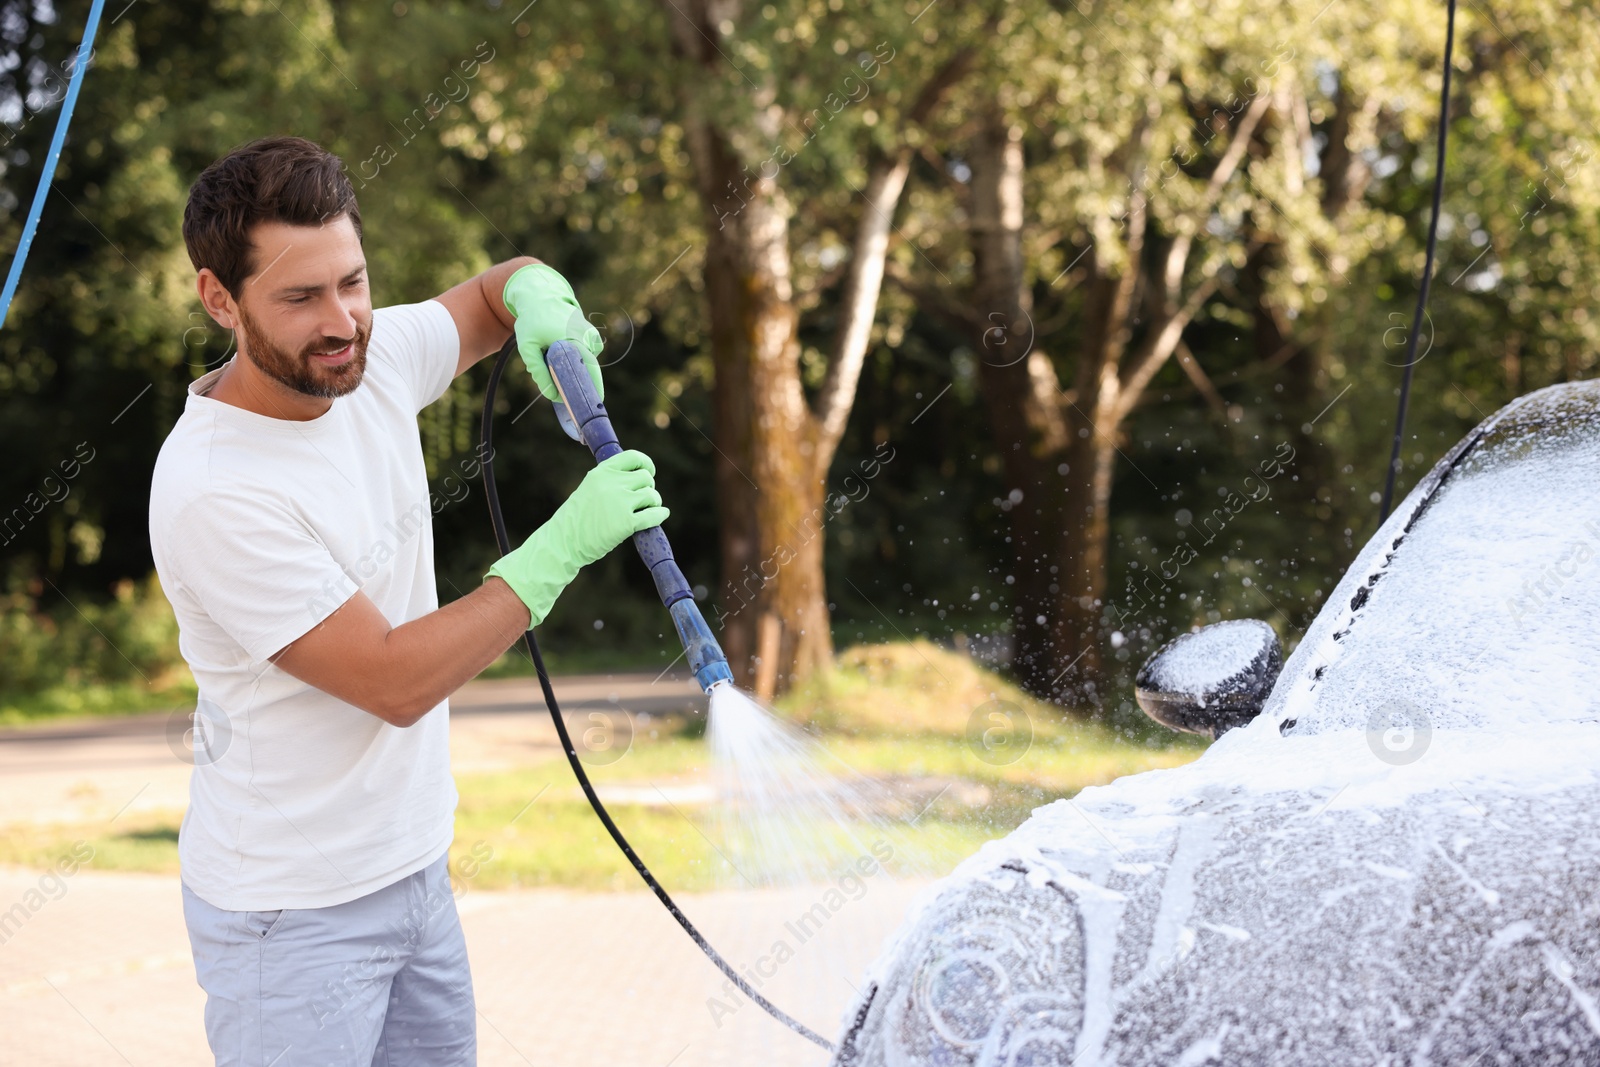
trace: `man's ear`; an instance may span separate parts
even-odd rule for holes
[[[210,268],[202,268],[197,278],[197,292],[208,314],[223,328],[232,330],[237,327],[240,317],[237,303],[217,276]]]

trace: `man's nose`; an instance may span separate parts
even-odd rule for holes
[[[355,309],[353,304],[342,296],[334,296],[323,303],[323,315],[318,327],[324,336],[338,338],[353,338],[357,331],[358,320],[354,313]]]

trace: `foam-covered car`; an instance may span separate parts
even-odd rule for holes
[[[1194,647],[1166,671],[1141,670],[1139,687],[1171,724],[1221,735],[1193,764],[1130,776],[1041,808],[1009,837],[990,843],[921,897],[868,975],[839,1040],[838,1065],[1153,1065],[1600,1065],[1600,492],[1600,382],[1559,385],[1524,397],[1487,419],[1434,467],[1362,550],[1280,671],[1240,629],[1213,639],[1214,671]],[[1218,700],[1248,684],[1269,695],[1255,706]]]

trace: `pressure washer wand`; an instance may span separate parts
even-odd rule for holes
[[[580,787],[600,822],[640,877],[703,953],[742,993],[779,1022],[820,1047],[833,1052],[833,1044],[774,1005],[722,957],[682,911],[630,845],[596,793],[568,731],[532,628],[524,632],[524,639],[561,747]],[[708,693],[717,685],[732,684],[727,662],[692,598],[662,530],[658,526],[634,537],[678,628],[697,679]],[[576,439],[596,442],[590,446],[599,460],[621,450],[603,407],[594,394],[578,348],[565,341],[551,347],[551,369],[562,395],[573,401],[586,429],[583,435],[566,403],[557,405],[557,413],[567,433]],[[493,465],[493,425],[495,401],[504,368],[518,350],[514,335],[503,347],[490,370],[479,431],[484,490],[499,552],[503,555],[512,549],[498,494]]]
[[[650,572],[663,605],[668,609],[686,652],[688,664],[698,684],[708,694],[715,685],[733,682],[727,659],[692,596],[688,582],[676,562],[669,542],[660,525],[634,534],[633,543]],[[586,444],[598,463],[623,450],[584,363],[583,352],[575,342],[564,340],[551,345],[544,356],[562,401],[556,405],[558,419],[569,436]]]

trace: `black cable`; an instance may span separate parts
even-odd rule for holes
[[[1448,0],[1447,33],[1445,45],[1437,144],[1436,169],[1424,268],[1411,330],[1407,339],[1406,354],[1392,449],[1381,506],[1380,525],[1390,513],[1403,439],[1403,431],[1416,358],[1415,353],[1423,321],[1433,271],[1445,169],[1456,0]]]
[[[705,955],[749,998],[774,1018],[800,1035],[831,1052],[833,1044],[762,997],[710,944],[680,909],[638,856],[610,816],[589,780],[567,730],[533,631],[529,629],[525,634],[526,646],[533,660],[546,705],[571,768],[587,800],[613,840],[646,884]],[[483,483],[499,551],[503,556],[512,549],[499,501],[493,469],[492,429],[494,401],[505,364],[517,348],[514,336],[501,350],[492,368],[486,389],[480,434],[480,456],[482,461]]]

